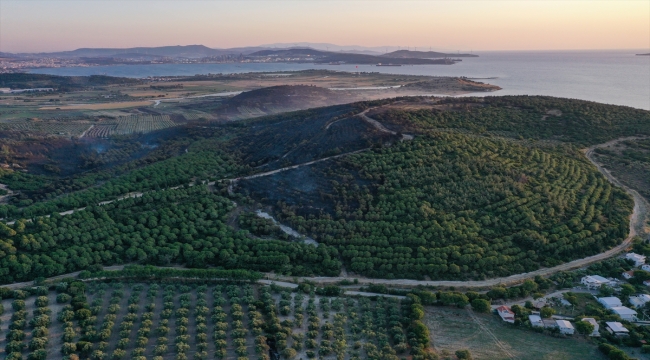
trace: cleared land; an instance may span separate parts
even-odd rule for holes
[[[594,343],[577,337],[569,338],[556,338],[520,328],[516,328],[503,323],[498,316],[491,314],[471,314],[468,310],[445,307],[431,307],[426,309],[425,322],[431,332],[432,345],[438,353],[445,351],[452,353],[459,348],[468,348],[475,359],[503,360],[507,359],[536,360],[556,360],[607,359],[598,350]]]

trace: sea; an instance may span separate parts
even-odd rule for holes
[[[650,110],[650,56],[636,56],[649,50],[638,50],[558,51],[527,51],[475,52],[479,57],[465,58],[453,65],[419,65],[392,67],[382,67],[371,65],[336,65],[314,64],[262,63],[126,65],[32,69],[32,73],[76,76],[99,75],[139,78],[154,76],[189,76],[197,74],[264,72],[279,72],[312,69],[324,69],[351,72],[373,72],[412,75],[445,76],[463,76],[499,86],[504,89],[488,95],[543,95],[578,99]],[[470,95],[487,96],[483,92]]]

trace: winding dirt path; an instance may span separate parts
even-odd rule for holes
[[[358,114],[363,120],[367,122],[373,126],[378,130],[382,132],[391,134],[392,135],[397,135],[398,133],[394,131],[388,129],[382,124],[378,121],[369,117],[366,115],[368,111],[372,110],[374,108],[370,108]],[[402,134],[402,140],[412,140],[414,136],[410,135]]]

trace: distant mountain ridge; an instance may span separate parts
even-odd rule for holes
[[[47,56],[64,58],[87,57],[123,57],[134,54],[142,56],[144,55],[177,58],[196,58],[226,55],[246,55],[263,50],[285,50],[307,48],[334,53],[342,53],[381,56],[387,54],[415,53],[428,53],[404,50],[396,46],[381,46],[371,47],[352,45],[343,46],[327,43],[318,43],[301,42],[297,43],[277,43],[254,46],[227,48],[212,48],[202,45],[185,45],[150,47],[112,48],[83,48],[67,51],[28,53],[16,53],[0,52],[0,56],[7,57]],[[427,52],[434,54],[443,54],[451,56],[462,56],[465,54],[457,54],[438,52]],[[404,56],[411,58],[420,58],[416,56]]]
[[[430,51],[419,51],[401,50],[392,52],[381,55],[382,57],[397,58],[402,58],[425,59],[439,58],[460,57],[478,57],[478,55],[472,54],[468,54],[456,53],[458,54],[450,53],[446,53]]]
[[[149,47],[119,48],[82,48],[70,51],[55,52],[47,53],[21,54],[17,55],[46,55],[54,57],[67,57],[71,58],[80,57],[124,57],[125,54],[137,56],[143,55],[163,57],[186,58],[196,58],[234,54],[247,54],[266,49],[262,47],[247,47],[224,49],[214,49],[201,45],[187,45],[183,46],[179,45],[177,46]]]
[[[387,61],[386,57],[372,55],[349,53],[332,52],[317,50],[309,48],[298,48],[294,49],[268,50],[257,51],[246,56],[252,58],[268,57],[285,58],[297,57],[295,60],[286,60],[293,62],[303,62],[308,61],[304,58],[311,58],[313,62],[326,63],[340,63],[363,64],[370,64],[391,63],[397,65],[414,65],[437,64],[451,65],[454,61],[441,59],[436,60],[420,58],[391,58]]]

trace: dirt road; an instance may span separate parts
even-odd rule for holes
[[[397,135],[398,133],[394,131],[392,131],[388,129],[382,124],[378,121],[367,116],[367,112],[371,110],[373,108],[370,108],[358,114],[362,119],[372,125],[378,130],[382,132],[391,134],[392,135]],[[412,140],[414,136],[410,135],[402,134],[402,140]]]

